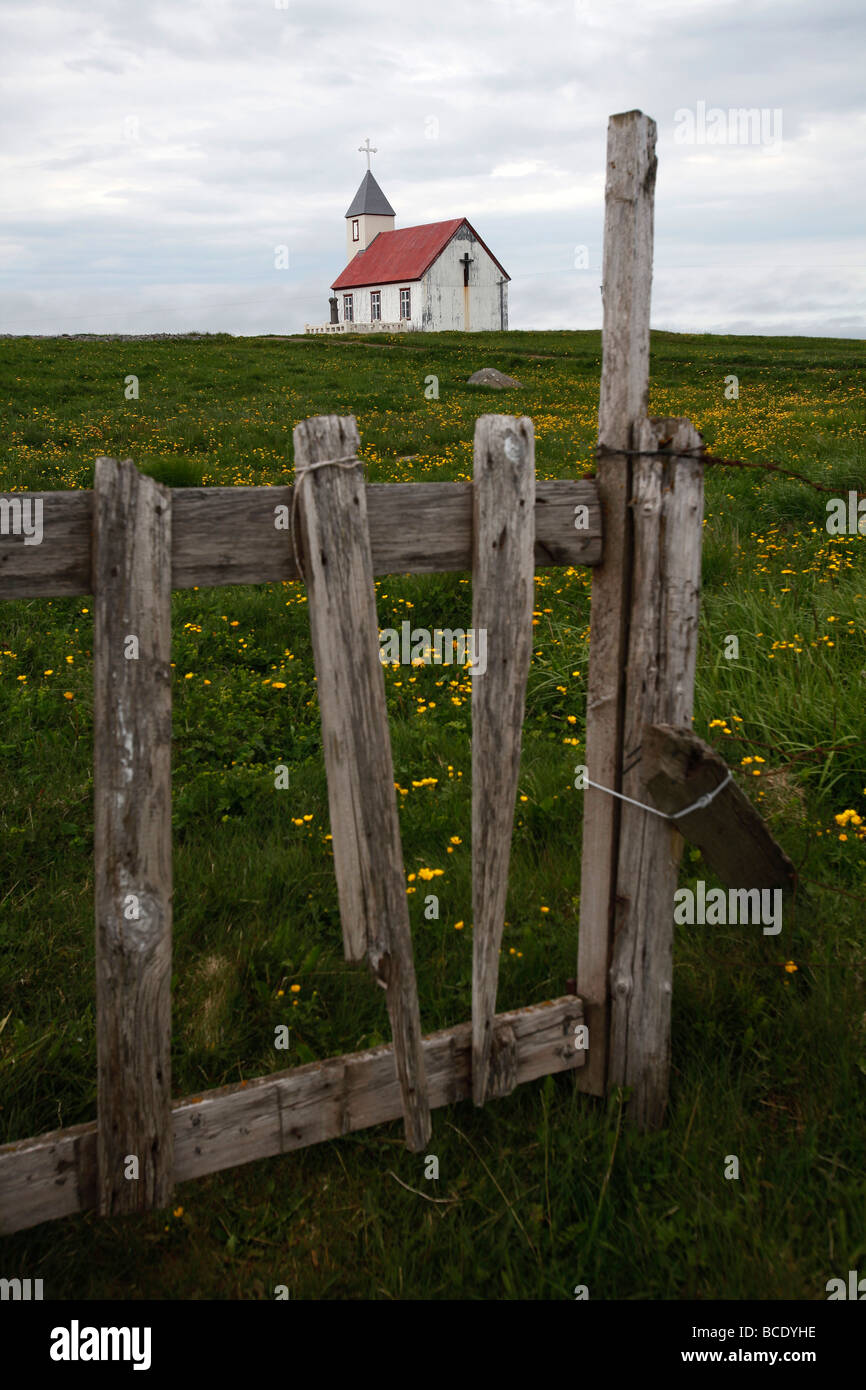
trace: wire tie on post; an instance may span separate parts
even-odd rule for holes
[[[732,771],[728,769],[726,777],[710,792],[702,796],[692,804],[675,813],[670,814],[660,811],[654,807],[587,779],[587,785],[604,792],[667,820],[675,820],[707,806],[732,779]]]

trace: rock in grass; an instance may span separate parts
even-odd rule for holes
[[[522,388],[522,383],[515,379],[493,368],[486,367],[474,373],[468,380],[468,384],[492,387],[496,389]]]

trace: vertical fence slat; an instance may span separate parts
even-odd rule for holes
[[[171,864],[171,490],[138,473],[132,463],[99,458],[95,470],[93,554],[94,624],[94,841],[96,944],[99,1210],[104,1216],[165,1205],[172,1193],[173,1145],[170,1072],[172,879]]]
[[[599,413],[599,444],[609,449],[633,447],[637,422],[647,414],[650,298],[652,269],[656,123],[638,110],[610,117],[608,129],[603,281],[603,357]],[[603,516],[603,557],[592,578],[585,760],[590,781],[621,791],[623,710],[631,547],[630,496],[632,468],[627,455],[601,456],[596,473]],[[584,1001],[589,1037],[588,1061],[577,1078],[578,1088],[600,1096],[606,1089],[609,1012],[609,978],[620,823],[620,802],[591,786],[584,790],[580,920],[576,985]]]
[[[701,446],[700,436],[687,419],[644,420],[638,432],[636,448],[654,450],[666,439],[671,457],[640,457],[635,460],[633,491],[634,552],[623,742],[623,792],[637,801],[653,804],[645,786],[641,747],[645,726],[659,723],[689,726],[692,715],[698,632],[703,510],[703,465],[698,458],[677,457]],[[610,1083],[632,1087],[628,1119],[641,1128],[659,1127],[663,1120],[668,1094],[672,989],[674,896],[683,839],[672,824],[633,805],[623,804],[620,834],[616,929],[611,970]]]
[[[385,988],[403,1104],[407,1147],[418,1152],[429,1140],[431,1125],[383,673],[379,656],[378,629],[363,468],[311,467],[317,463],[354,457],[360,442],[354,417],[321,416],[303,422],[294,429],[296,488],[302,488],[298,508],[323,735],[335,866],[346,957],[358,960],[366,953],[376,980]]]
[[[475,429],[473,499],[473,626],[476,664],[483,650],[487,669],[472,676],[473,1032],[473,1098],[476,1106],[507,1089],[514,1069],[506,1056],[510,1039],[494,1037],[494,1019],[515,803],[518,783],[526,685],[532,651],[534,591],[535,497],[534,429],[530,419],[488,414],[478,419]]]

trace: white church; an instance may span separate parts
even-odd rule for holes
[[[370,154],[375,153],[368,140],[359,150],[367,155],[368,169],[345,215],[347,264],[332,285],[330,323],[305,327],[308,333],[499,330],[508,328],[507,288],[510,277],[465,217],[395,230],[395,213],[370,170]]]

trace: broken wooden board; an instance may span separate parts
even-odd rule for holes
[[[701,851],[704,861],[727,887],[778,888],[792,893],[796,885],[796,869],[742,789],[731,779],[709,803],[672,822],[678,831]],[[671,817],[714,791],[727,779],[729,768],[718,752],[687,727],[653,723],[644,727],[641,752],[641,779],[650,802]]]

